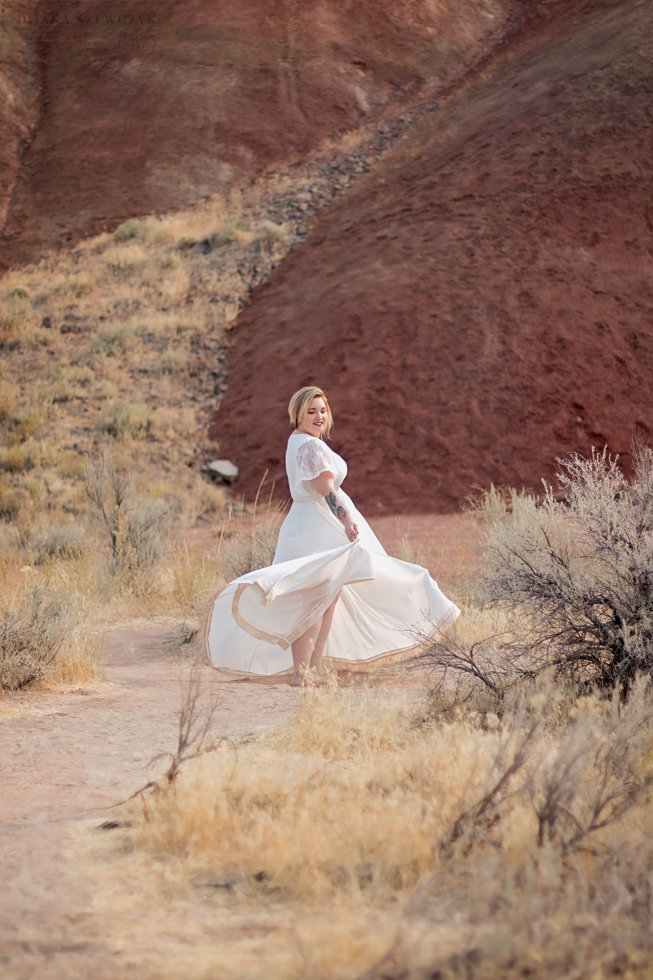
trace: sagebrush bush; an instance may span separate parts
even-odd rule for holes
[[[80,524],[70,523],[64,524],[56,523],[46,524],[35,534],[33,545],[39,559],[48,556],[58,555],[67,557],[80,556],[86,545],[87,530]]]
[[[220,557],[228,582],[251,571],[269,566],[274,556],[282,516],[280,511],[270,510],[266,518],[254,524],[249,530],[236,533],[233,537],[224,540],[220,550]]]
[[[633,450],[634,476],[631,482],[605,450],[586,459],[576,455],[560,462],[558,478],[565,491],[565,501],[557,501],[549,488],[541,504],[524,501],[509,521],[497,521],[489,531],[485,556],[484,594],[487,601],[515,608],[529,623],[528,646],[539,667],[552,665],[561,673],[610,689],[618,685],[626,690],[639,673],[653,674],[653,450],[639,445]]]
[[[137,439],[146,439],[153,434],[156,422],[156,415],[148,406],[142,403],[128,401],[120,399],[104,401],[101,406],[99,415],[96,420],[96,429],[120,440],[129,437]]]
[[[179,509],[178,501],[170,496],[165,500],[143,500],[136,497],[133,481],[129,475],[114,466],[109,453],[105,452],[96,466],[87,458],[84,476],[84,486],[86,493],[94,508],[94,513],[107,535],[110,546],[110,558],[109,567],[112,574],[134,574],[150,568],[166,553],[169,546],[169,534]]]
[[[67,636],[73,625],[72,616],[60,598],[38,585],[28,591],[25,601],[20,608],[5,610],[0,619],[0,687],[12,690],[18,689],[45,677],[54,669],[55,662]]]
[[[91,344],[91,351],[115,357],[125,355],[134,344],[134,334],[132,326],[128,323],[122,322],[104,326],[100,329]]]

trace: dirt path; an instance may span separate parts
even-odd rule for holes
[[[104,654],[107,683],[94,688],[63,693],[38,692],[18,694],[0,702],[0,781],[0,974],[10,979],[112,976],[110,964],[99,962],[116,952],[115,936],[101,913],[93,910],[95,885],[69,853],[75,833],[91,820],[97,825],[111,818],[110,807],[127,797],[147,781],[148,762],[157,754],[175,746],[181,695],[181,678],[189,671],[170,642],[170,624],[147,629],[115,631],[108,636]],[[208,667],[204,673],[205,691],[218,690],[219,705],[216,729],[223,735],[277,722],[295,710],[296,692],[288,686],[227,683]],[[120,976],[130,976],[132,971],[122,964]],[[89,956],[98,967],[89,970]]]

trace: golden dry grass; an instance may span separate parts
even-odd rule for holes
[[[173,785],[126,810],[132,825],[119,832],[114,848],[103,853],[97,872],[109,876],[111,902],[128,893],[136,906],[162,894],[180,909],[200,892],[206,900],[245,916],[253,929],[265,922],[271,940],[252,949],[235,942],[214,953],[222,977],[371,977],[458,978],[647,976],[651,946],[649,885],[653,823],[648,785],[653,761],[653,705],[641,689],[627,706],[588,697],[578,700],[547,684],[520,693],[502,717],[461,710],[449,721],[420,701],[386,691],[340,690],[334,682],[327,689],[304,691],[295,717],[279,728],[223,743],[190,764]],[[544,800],[552,785],[564,786],[564,804],[549,834],[539,835]],[[577,826],[589,827],[602,793],[624,805],[605,822],[571,844]],[[189,949],[185,967],[188,979],[208,976],[200,941],[196,953]],[[609,758],[619,745],[619,762]]]
[[[102,633],[113,624],[134,619],[165,617],[185,621],[190,630],[196,625],[212,595],[241,571],[269,564],[272,560],[282,513],[278,507],[264,506],[257,513],[245,515],[230,508],[218,523],[205,529],[213,543],[194,550],[178,529],[173,531],[160,541],[161,555],[149,566],[111,570],[109,543],[99,524],[90,525],[85,532],[83,546],[74,552],[57,551],[34,562],[32,547],[21,542],[19,533],[6,540],[0,556],[0,619],[5,612],[18,613],[26,608],[34,589],[39,589],[65,606],[70,622],[61,650],[42,675],[33,679],[40,687],[85,684],[101,678],[99,659]],[[5,682],[0,651],[0,691]]]

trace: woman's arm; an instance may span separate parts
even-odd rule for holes
[[[309,482],[319,495],[324,497],[329,507],[336,518],[343,524],[347,537],[349,541],[354,541],[358,535],[358,528],[353,519],[344,505],[335,487],[333,474],[327,472],[323,472],[315,479]]]

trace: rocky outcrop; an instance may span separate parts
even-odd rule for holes
[[[317,215],[305,244],[279,264],[273,277],[258,289],[236,325],[228,361],[229,386],[211,432],[221,451],[240,467],[239,493],[254,496],[265,470],[284,494],[283,451],[287,434],[286,401],[299,385],[315,382],[328,390],[336,415],[334,446],[350,461],[350,491],[370,512],[452,510],[476,485],[503,484],[540,489],[542,477],[553,480],[556,456],[597,446],[627,454],[634,430],[653,435],[653,40],[653,9],[648,1],[576,5],[562,16],[534,24],[456,95],[434,108],[338,202]]]
[[[338,0],[173,0],[168,3],[116,4],[111,0],[97,0],[93,3],[54,0],[47,4],[3,4],[3,31],[12,30],[25,48],[33,42],[38,53],[41,91],[37,134],[21,158],[19,181],[8,172],[4,185],[13,187],[11,208],[0,246],[0,263],[6,265],[33,258],[54,245],[64,245],[114,227],[126,218],[186,206],[201,198],[242,184],[261,172],[311,155],[324,141],[371,122],[401,104],[429,97],[466,71],[504,32],[511,7],[509,0],[373,0],[343,3]]]

